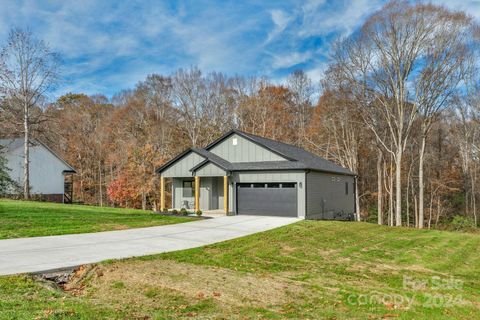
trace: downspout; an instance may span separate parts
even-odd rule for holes
[[[354,206],[355,220],[359,222],[360,220],[360,214],[361,213],[357,212],[357,188],[357,181],[358,175],[355,175],[354,178],[354,187],[353,198]]]

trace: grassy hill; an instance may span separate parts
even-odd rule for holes
[[[80,270],[64,290],[52,290],[26,276],[0,278],[0,318],[26,318],[85,319],[94,318],[139,319],[189,318],[220,319],[271,319],[291,318],[296,319],[479,319],[480,310],[480,235],[384,227],[363,223],[355,223],[302,221],[298,223],[270,231],[205,247],[141,258],[107,262]]]
[[[10,200],[0,199],[0,239],[24,237],[44,236],[79,233],[85,233],[154,226],[191,221],[193,218],[181,217],[168,217],[154,214],[150,211],[104,207],[73,205],[67,205],[54,203]]]

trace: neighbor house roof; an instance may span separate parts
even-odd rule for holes
[[[18,148],[23,147],[24,142],[24,138],[12,138],[10,139],[0,139],[0,146],[1,146],[6,150],[3,152],[7,153],[11,152],[18,149]],[[55,152],[45,144],[37,139],[33,139],[29,142],[34,146],[37,145],[41,145],[67,166],[69,168],[68,170],[64,170],[64,172],[72,173],[76,173],[75,169],[69,164],[61,157]]]
[[[190,152],[194,152],[206,159],[189,170],[193,172],[210,162],[227,171],[236,171],[289,170],[311,170],[351,175],[355,175],[355,173],[332,162],[298,147],[237,130],[231,130],[213,142],[204,149],[198,148],[189,148],[157,169],[157,172],[160,173],[184,156]],[[233,134],[236,134],[286,159],[283,161],[242,162],[232,163],[220,157],[209,151]]]

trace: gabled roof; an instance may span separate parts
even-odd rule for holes
[[[206,158],[205,163],[207,162],[211,162],[215,164],[221,168],[227,171],[233,170],[232,169],[232,163],[222,158],[207,150],[199,148],[192,148],[192,151],[193,150],[202,156]],[[195,171],[195,170],[203,165],[200,164],[191,169],[191,171]]]
[[[258,136],[237,130],[231,130],[213,142],[204,149],[198,148],[189,148],[157,169],[156,172],[160,173],[182,158],[190,152],[194,152],[206,159],[189,170],[194,172],[205,165],[210,162],[216,165],[226,171],[250,171],[273,170],[310,170],[350,175],[356,175],[353,172],[334,163],[298,147],[277,141]],[[238,162],[232,163],[220,157],[209,151],[210,150],[233,134],[236,134],[286,159],[283,161],[242,162]]]
[[[205,160],[200,163],[189,171],[194,171],[209,162],[211,162],[215,164],[221,168],[227,171],[231,171],[232,167],[232,164],[226,160],[214,154],[207,150],[199,148],[188,148],[174,158],[164,164],[155,170],[158,174],[165,170],[173,164],[178,160],[179,160],[188,154],[188,153],[193,152],[199,155],[205,159]]]
[[[321,171],[351,175],[355,175],[355,173],[317,155],[295,146],[270,139],[251,134],[237,130],[231,130],[205,148],[208,150],[210,149],[233,134],[236,134],[245,138],[257,144],[282,156],[291,161],[276,161],[268,162],[234,163],[235,170],[255,170],[294,169],[307,169]]]
[[[206,147],[204,149],[209,150],[220,143],[233,134],[236,134],[243,137],[252,142],[263,147],[264,148],[278,155],[279,155],[287,160],[295,161],[295,159],[275,148],[271,148],[269,145],[261,143],[261,142],[254,138],[255,137],[260,138],[259,136],[251,135],[239,130],[233,129],[232,129],[214,141]]]
[[[18,149],[18,148],[23,147],[24,142],[24,138],[13,138],[11,139],[0,139],[0,146],[4,147],[4,152],[8,153]],[[69,164],[61,157],[44,143],[37,139],[32,139],[30,142],[32,146],[40,145],[44,147],[46,149],[69,168],[68,170],[64,170],[64,172],[75,173],[76,173],[75,169]]]

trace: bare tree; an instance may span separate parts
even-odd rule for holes
[[[478,163],[480,159],[480,98],[478,94],[479,87],[475,86],[468,90],[465,95],[455,101],[456,109],[454,114],[458,120],[455,123],[454,132],[459,151],[466,195],[466,200],[465,213],[468,214],[470,212],[473,216],[475,226],[478,226],[478,219],[476,209],[476,201],[477,195],[476,187],[478,182],[477,179]]]
[[[377,222],[379,225],[383,225],[383,171],[382,173],[383,165],[383,155],[382,150],[381,148],[377,148],[377,152],[378,152],[376,165],[377,175]]]
[[[386,152],[392,155],[395,166],[395,225],[400,226],[402,222],[402,159],[413,127],[419,111],[426,121],[424,132],[428,133],[429,123],[433,120],[431,116],[444,106],[451,89],[456,86],[462,59],[460,53],[465,50],[464,43],[466,36],[463,29],[470,20],[461,14],[453,14],[438,6],[419,4],[411,4],[407,1],[392,1],[370,17],[359,32],[341,42],[334,56],[334,66],[339,74],[337,78],[356,95],[357,100],[363,104],[362,115],[366,124],[372,131]],[[383,134],[383,128],[387,128],[387,134]]]
[[[234,99],[235,93],[231,85],[231,81],[222,73],[213,72],[207,75],[206,82],[207,97],[206,106],[206,115],[210,123],[209,134],[214,137],[216,132],[224,132],[230,129],[234,126],[236,104],[235,104]]]
[[[156,123],[149,129],[152,131],[149,136],[150,142],[145,139],[144,143],[148,142],[155,146],[155,148],[161,155],[170,156],[172,152],[167,149],[171,142],[173,133],[172,126],[176,119],[172,106],[173,94],[172,78],[154,74],[147,76],[146,80],[139,83],[134,94],[141,100],[140,103],[145,105],[147,111],[153,113],[152,120]]]
[[[424,228],[424,158],[427,139],[432,125],[444,109],[449,106],[451,100],[462,81],[473,69],[473,51],[476,39],[472,36],[476,27],[472,19],[464,13],[449,11],[442,7],[427,5],[414,8],[431,21],[425,31],[430,31],[423,41],[418,60],[419,67],[415,68],[414,85],[414,95],[412,100],[419,112],[420,130],[420,143],[418,169],[418,194],[419,198],[418,207],[418,228]]]
[[[292,101],[294,105],[295,117],[294,116],[295,127],[297,131],[297,141],[294,142],[300,146],[305,146],[306,130],[312,109],[312,100],[315,92],[315,88],[312,83],[311,79],[301,70],[295,70],[287,79],[287,87],[292,94]]]
[[[42,41],[34,37],[30,31],[18,29],[11,29],[6,46],[2,49],[0,57],[0,91],[6,103],[3,106],[3,112],[11,116],[8,118],[19,123],[22,123],[24,139],[24,171],[23,184],[24,198],[28,200],[30,196],[29,165],[29,156],[31,133],[32,127],[42,121],[42,112],[35,114],[35,108],[38,108],[42,98],[58,83],[59,77],[59,58],[57,54],[51,51],[49,47]]]
[[[205,101],[206,103],[206,85],[201,72],[198,68],[193,67],[188,70],[179,69],[173,76],[173,84],[174,106],[180,111],[182,123],[183,122],[192,146],[198,146],[204,124],[202,123],[204,112],[206,108]]]

